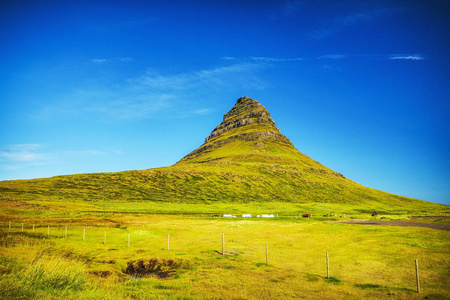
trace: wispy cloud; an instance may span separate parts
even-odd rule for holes
[[[16,170],[29,167],[38,166],[53,165],[61,163],[62,161],[66,161],[78,156],[86,157],[87,156],[94,156],[117,155],[124,153],[119,150],[107,150],[103,151],[94,149],[78,150],[49,151],[48,148],[41,144],[14,144],[12,145],[5,146],[3,150],[0,150],[0,169],[7,170]]]
[[[6,147],[0,151],[0,169],[11,171],[20,169],[32,166],[38,166],[43,164],[50,159],[51,156],[47,154],[42,152],[42,144],[16,144],[14,145],[10,145]]]
[[[15,144],[17,145],[12,145],[4,149],[0,153],[0,161],[5,161],[7,160],[13,162],[27,162],[40,160],[44,158],[44,156],[36,151],[41,148],[41,144]]]
[[[204,108],[202,109],[198,109],[194,111],[195,114],[200,115],[206,115],[208,114],[213,110],[209,108]]]
[[[317,60],[330,60],[353,59],[363,59],[374,60],[372,59],[381,60],[408,60],[415,61],[424,60],[425,56],[421,54],[389,54],[385,55],[375,54],[350,55],[341,54],[331,54],[327,55],[324,55],[317,57]]]
[[[129,80],[129,89],[141,90],[144,89],[172,91],[183,90],[187,90],[202,86],[204,87],[209,86],[217,88],[224,87],[232,87],[242,85],[251,86],[252,88],[259,87],[261,82],[258,78],[254,78],[248,77],[249,73],[253,73],[261,67],[257,64],[245,63],[238,63],[236,64],[190,72],[175,74],[162,74],[156,71],[150,71],[141,77]]]
[[[296,62],[306,61],[337,60],[349,60],[353,59],[364,60],[409,60],[414,61],[425,60],[426,56],[419,54],[386,54],[382,55],[378,54],[327,54],[314,57],[305,58],[299,57],[283,57],[285,58],[277,57],[272,57],[252,56],[244,58],[238,58],[234,57],[230,58],[236,61],[252,61],[264,63],[273,63]]]
[[[338,34],[350,27],[355,26],[360,24],[372,22],[382,17],[393,14],[400,10],[396,8],[390,8],[388,9],[382,9],[363,12],[352,14],[347,15],[342,17],[337,17],[333,19],[327,21],[327,22],[315,29],[310,31],[306,34],[308,38],[317,41],[321,41]]]
[[[106,59],[94,58],[96,59],[91,59],[90,62],[96,64],[100,64],[107,63],[111,61],[110,59]]]
[[[292,58],[283,58],[265,57],[255,57],[254,56],[250,57],[250,59],[255,61],[272,62],[287,62],[302,61],[306,59],[298,57]]]
[[[423,55],[413,54],[414,55],[410,54],[395,54],[397,55],[392,55],[387,59],[396,60],[411,60],[415,61],[424,60],[425,58]]]
[[[175,73],[168,73],[158,70],[149,70],[143,74],[133,78],[123,79],[119,84],[97,86],[93,88],[79,89],[54,101],[33,114],[33,118],[45,119],[64,116],[68,117],[99,118],[110,121],[123,120],[134,120],[167,116],[172,117],[205,114],[211,112],[208,102],[198,95],[205,95],[205,99],[210,95],[222,95],[239,89],[252,90],[263,90],[267,84],[259,75],[261,69],[266,67],[263,62],[243,61],[238,61],[232,64],[206,69]],[[196,101],[192,101],[192,97],[196,97]]]
[[[95,58],[88,61],[92,63],[95,64],[101,64],[119,62],[132,62],[133,60],[133,58],[129,57],[124,57],[120,58],[109,59],[105,58]]]

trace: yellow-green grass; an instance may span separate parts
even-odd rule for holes
[[[342,219],[344,217],[355,219],[371,218],[372,212],[378,211],[379,215],[376,219],[399,220],[408,219],[412,216],[432,216],[437,217],[450,215],[450,206],[433,204],[422,201],[413,206],[406,203],[404,206],[393,206],[376,203],[362,207],[344,203],[301,203],[279,202],[261,202],[239,203],[219,202],[191,203],[143,201],[128,201],[120,200],[98,201],[70,200],[55,200],[43,198],[38,200],[20,200],[16,199],[0,200],[0,219],[15,222],[25,218],[44,219],[51,216],[53,222],[60,218],[69,218],[74,214],[86,218],[91,216],[95,217],[112,216],[122,213],[138,215],[169,214],[207,216],[218,214],[234,214],[238,215],[250,213],[254,215],[261,214],[274,214],[284,218],[292,218],[306,214],[311,214],[314,219]],[[429,222],[449,223],[449,219],[420,219]],[[329,215],[329,218],[323,218],[322,215]]]
[[[8,221],[0,224],[0,287],[2,299],[56,298],[79,299],[278,299],[284,298],[331,299],[384,299],[395,293],[395,299],[450,299],[449,261],[450,232],[414,227],[391,227],[355,225],[301,218],[255,219],[155,215],[133,215],[120,214],[101,217],[71,215],[54,217],[48,215],[20,220],[21,215],[17,215],[10,231]],[[182,260],[181,266],[172,278],[159,279],[155,276],[135,279],[124,273],[128,261],[152,258]],[[421,295],[416,293],[414,259],[420,260]],[[330,258],[330,278],[327,280],[326,251]],[[269,245],[269,266],[266,265],[265,244]],[[226,255],[222,255],[222,233],[224,233]],[[83,227],[87,233],[83,241]],[[31,226],[36,222],[34,234]],[[65,226],[69,228],[65,239]],[[170,234],[170,251],[167,243]],[[106,245],[103,239],[106,230]],[[131,239],[128,248],[128,233]]]

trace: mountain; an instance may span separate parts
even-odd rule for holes
[[[236,157],[239,153],[246,162],[251,162],[255,152],[267,152],[263,150],[270,144],[280,149],[285,148],[295,149],[293,145],[286,136],[282,135],[269,113],[258,101],[247,97],[241,97],[230,111],[224,115],[222,123],[214,129],[206,139],[203,145],[183,158],[180,162],[211,162],[212,160],[229,161],[240,160]],[[239,143],[241,147],[250,148],[243,151],[229,146],[235,142]],[[270,157],[266,157],[269,161],[276,156],[273,152]],[[222,153],[223,157],[217,157],[217,153]],[[223,153],[223,149],[228,150]]]
[[[0,194],[35,200],[58,201],[144,201],[166,203],[244,203],[267,202],[316,203],[328,203],[352,205],[362,208],[402,207],[423,206],[428,202],[395,195],[362,186],[321,164],[297,150],[288,138],[281,133],[267,110],[256,100],[246,97],[240,97],[230,111],[224,115],[223,121],[211,133],[205,140],[204,144],[184,157],[173,166],[146,170],[109,173],[78,174],[31,180],[0,181]]]

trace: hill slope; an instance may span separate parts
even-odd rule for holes
[[[78,174],[41,179],[8,181],[0,182],[0,193],[4,195],[13,195],[25,199],[31,199],[101,201],[148,201],[194,203],[211,203],[216,202],[237,203],[266,202],[270,201],[298,203],[330,203],[351,205],[357,207],[399,207],[421,207],[434,204],[423,201],[395,195],[361,186],[315,161],[297,150],[285,135],[281,134],[268,112],[258,101],[242,96],[224,117],[223,122],[212,131],[202,146],[188,154],[173,166],[146,170],[111,173]]]

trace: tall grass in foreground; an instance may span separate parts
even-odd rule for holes
[[[27,299],[44,297],[45,298],[59,298],[62,296],[69,296],[85,288],[87,280],[86,275],[86,269],[83,263],[58,257],[54,257],[45,255],[40,255],[30,264],[19,269],[16,262],[10,261],[3,265],[3,270],[2,279],[0,282],[0,288],[3,299]]]

